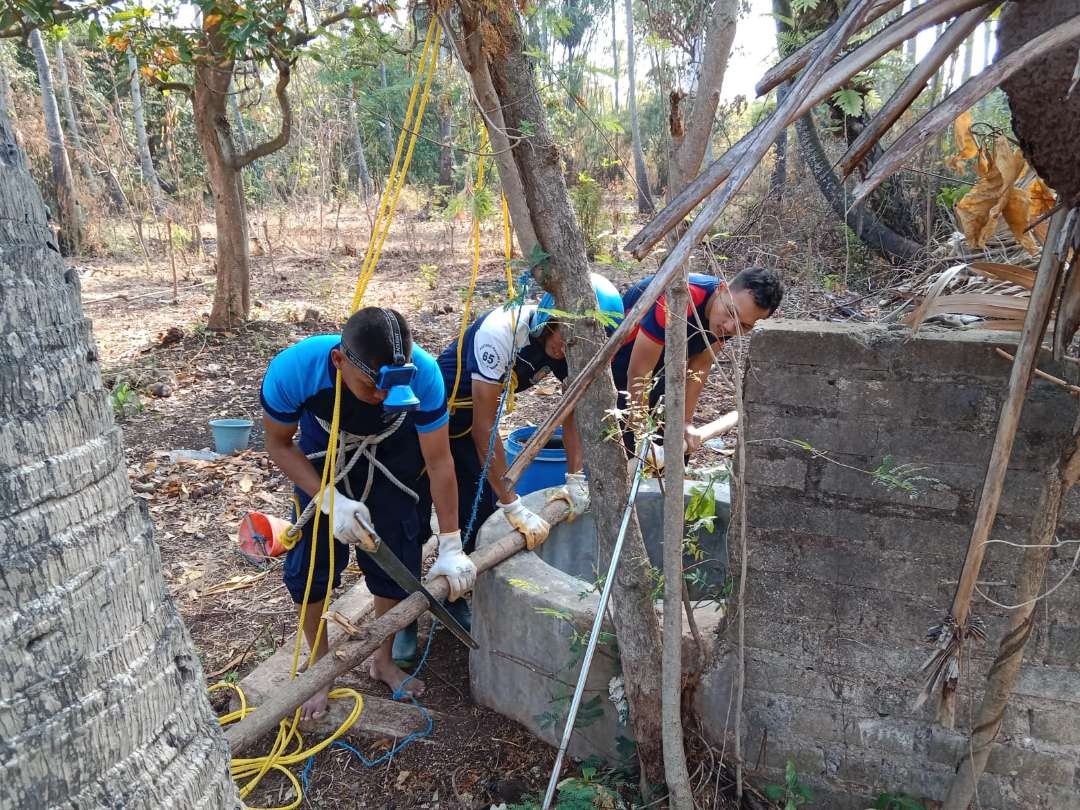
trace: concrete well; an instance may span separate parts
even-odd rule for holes
[[[473,598],[473,634],[480,647],[470,654],[470,681],[473,700],[517,721],[539,737],[557,746],[599,599],[599,591],[592,587],[608,566],[606,559],[598,566],[595,524],[588,512],[573,522],[557,525],[537,553],[521,552],[478,579]],[[576,729],[568,752],[579,760],[594,754],[611,763],[625,760],[632,731],[620,718],[618,706],[609,698],[609,684],[619,673],[618,655],[611,641],[598,647],[590,671]],[[701,532],[699,545],[704,557],[694,566],[705,573],[706,588],[722,586],[727,574],[726,533],[730,515],[730,498],[727,485],[714,485],[718,518],[711,533]],[[652,565],[662,567],[663,505],[657,481],[643,482],[637,501],[638,516]],[[695,620],[704,639],[714,638],[723,613],[707,594],[693,591]],[[500,512],[487,521],[478,535],[478,547],[490,543],[511,529]],[[695,645],[684,616],[684,665],[697,661]],[[526,505],[538,513],[553,490],[542,490],[525,497]],[[702,483],[686,482],[686,501]],[[685,566],[696,564],[688,557]]]

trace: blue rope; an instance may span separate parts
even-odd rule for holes
[[[407,735],[389,750],[374,760],[369,759],[357,749],[341,740],[334,741],[329,748],[337,747],[345,749],[355,755],[364,766],[370,768],[375,767],[392,758],[414,741],[430,735],[433,729],[433,720],[427,709],[409,694],[408,699],[420,712],[426,723],[425,728]],[[407,683],[417,677],[428,658],[433,638],[438,625],[437,620],[433,620],[432,627],[427,639],[422,657],[412,674],[408,675],[393,693],[393,700],[399,700],[407,695],[403,689]],[[314,768],[315,754],[307,759],[299,777],[305,793],[307,792],[309,774]]]
[[[471,537],[484,491],[484,486],[494,454],[495,443],[498,438],[498,427],[502,417],[512,380],[512,374],[518,351],[516,347],[510,359],[506,383],[501,394],[494,422],[490,431],[487,451],[479,478],[479,484],[472,504],[471,513],[463,537]],[[512,332],[512,346],[515,341],[531,273],[527,271],[519,278],[520,292],[507,303],[507,307],[517,305]]]

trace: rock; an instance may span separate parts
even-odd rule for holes
[[[174,464],[185,461],[216,461],[224,456],[207,449],[201,450],[181,449],[172,450],[168,452],[169,463]]]
[[[160,382],[150,385],[147,392],[152,396],[160,398],[165,398],[170,397],[173,392],[172,387],[167,383]]]

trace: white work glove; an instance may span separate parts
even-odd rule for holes
[[[703,444],[703,437],[700,430],[692,425],[686,425],[684,432],[684,443],[685,453],[689,455],[698,451]]]
[[[475,565],[463,551],[460,531],[438,534],[438,552],[436,560],[429,570],[425,579],[427,583],[439,576],[445,576],[449,585],[449,600],[454,602],[474,587],[477,573]]]
[[[525,507],[519,495],[509,504],[498,503],[499,508],[503,510],[510,525],[524,536],[527,549],[531,551],[545,540],[550,530],[549,524],[541,517]]]
[[[566,473],[565,484],[553,493],[548,500],[548,504],[556,500],[562,500],[567,503],[569,510],[566,519],[570,523],[589,508],[590,500],[590,495],[586,478],[584,473]]]
[[[372,523],[369,510],[363,502],[351,499],[336,491],[333,500],[333,531],[335,539],[348,544],[358,544],[367,549],[373,548],[378,538]],[[330,516],[330,493],[325,493],[322,502],[322,513]]]

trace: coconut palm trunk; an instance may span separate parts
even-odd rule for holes
[[[0,725],[0,807],[237,808],[238,804],[228,768],[228,751],[206,697],[205,679],[190,639],[162,579],[160,558],[144,503],[131,497],[119,429],[114,425],[108,394],[103,388],[89,321],[82,315],[78,275],[63,262],[53,243],[44,205],[0,100],[0,333],[0,463]]]

